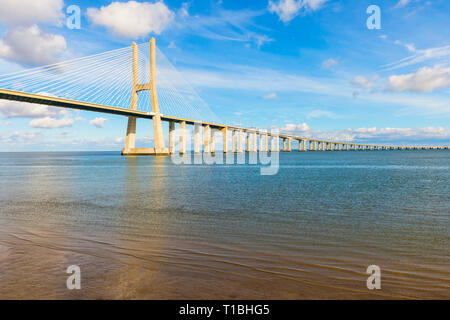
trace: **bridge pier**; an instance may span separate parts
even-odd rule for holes
[[[210,144],[210,153],[215,153],[215,134],[217,130],[213,128],[211,129]]]
[[[196,123],[194,125],[194,153],[196,154],[200,153],[200,124]]]
[[[186,121],[181,121],[180,124],[180,139],[179,144],[180,154],[185,154],[186,152]]]
[[[263,136],[260,132],[259,137],[259,150],[260,152],[265,151],[263,145]]]
[[[231,135],[232,135],[231,139],[233,140],[231,140],[232,146],[232,153],[236,153],[236,130],[231,130]]]
[[[265,145],[264,151],[267,152],[269,152],[269,135],[267,132],[266,135],[265,140],[267,141],[264,141]]]
[[[242,134],[242,130],[239,130],[238,133],[238,153],[242,153],[243,151],[243,147]]]
[[[228,153],[228,132],[227,127],[225,127],[221,129],[223,136],[223,153]]]
[[[175,123],[174,121],[170,121],[169,124],[169,152],[170,154],[174,154],[175,152]]]
[[[159,109],[156,88],[156,65],[155,40],[153,37],[150,41],[150,82],[143,84],[138,84],[138,48],[136,43],[132,42],[132,91],[130,105],[130,110],[137,110],[138,92],[146,90],[150,90],[152,110],[155,113],[152,119],[153,125],[155,148],[135,148],[136,122],[136,117],[129,117],[126,136],[125,145],[122,151],[122,155],[128,155],[132,156],[139,155],[169,155],[169,150],[165,146],[162,127],[162,123]]]
[[[210,139],[211,135],[210,131],[210,127],[209,125],[205,125],[203,128],[203,132],[204,132],[203,136],[204,144],[204,150],[203,148],[204,153],[210,153]]]

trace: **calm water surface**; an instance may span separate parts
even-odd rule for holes
[[[313,299],[334,298],[355,299],[400,298],[450,298],[449,242],[450,238],[450,151],[409,151],[281,153],[279,174],[261,177],[259,168],[253,165],[177,166],[167,157],[125,158],[116,153],[0,153],[0,298],[25,298],[172,299]],[[380,266],[382,274],[382,290],[369,291],[366,286],[366,267],[373,264]],[[74,264],[81,267],[82,290],[66,290],[66,268]]]

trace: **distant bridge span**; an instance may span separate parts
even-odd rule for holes
[[[179,153],[186,153],[186,125],[194,125],[194,152],[199,154],[202,150],[201,145],[203,144],[203,152],[215,152],[215,132],[221,131],[223,135],[223,153],[230,152],[228,145],[228,130],[232,134],[231,145],[231,152],[244,152],[243,133],[247,134],[245,151],[250,152],[265,151],[280,152],[279,139],[283,141],[282,151],[287,152],[292,151],[291,144],[292,140],[299,141],[298,151],[345,151],[368,150],[399,150],[422,149],[449,149],[449,146],[408,146],[367,144],[326,140],[302,137],[288,134],[269,132],[261,130],[201,121],[162,114],[159,110],[156,86],[155,41],[153,37],[150,42],[150,82],[143,84],[138,84],[138,64],[137,45],[133,42],[132,70],[133,78],[131,103],[129,109],[121,108],[45,95],[30,93],[7,89],[0,89],[0,99],[30,103],[117,115],[129,117],[125,145],[122,151],[122,155],[166,155],[175,153],[175,124],[179,123],[180,129]],[[135,148],[136,118],[153,119],[155,148]],[[152,111],[148,112],[137,110],[137,103],[138,97],[137,93],[149,89],[151,96]],[[169,148],[165,147],[161,121],[169,122]],[[200,130],[203,126],[203,143],[200,138]]]

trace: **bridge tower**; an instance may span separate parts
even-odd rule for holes
[[[127,133],[126,134],[125,145],[122,151],[122,155],[169,155],[169,150],[165,146],[161,117],[159,109],[156,87],[156,61],[155,38],[150,39],[150,80],[148,83],[140,84],[138,82],[138,46],[134,41],[132,44],[132,91],[131,96],[130,109],[137,110],[138,92],[146,90],[150,90],[152,110],[154,114],[152,120],[153,122],[154,140],[155,148],[135,148],[136,132],[136,117],[128,117]]]

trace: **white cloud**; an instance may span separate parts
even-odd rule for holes
[[[34,128],[43,128],[48,129],[57,128],[70,127],[77,121],[83,120],[78,117],[75,120],[71,118],[72,112],[66,109],[31,103],[11,101],[4,100],[0,100],[0,118],[8,119],[11,118],[32,118],[29,125]],[[51,95],[44,92],[40,92],[41,95]]]
[[[273,99],[277,98],[277,94],[275,93],[272,93],[265,95],[261,98],[266,99]]]
[[[62,10],[63,6],[63,0],[0,0],[0,24],[11,26],[29,26],[38,23],[48,23],[56,25],[60,25],[64,15]]]
[[[410,114],[435,117],[439,115],[450,117],[450,106],[447,96],[438,94],[426,95],[415,93],[401,93],[385,90],[357,89],[349,81],[339,77],[319,77],[305,76],[298,74],[263,68],[229,64],[224,65],[212,62],[207,64],[209,70],[196,68],[192,69],[180,69],[184,77],[193,87],[203,90],[207,88],[238,90],[242,92],[259,92],[261,96],[267,93],[267,79],[271,79],[270,89],[279,94],[287,92],[292,93],[311,93],[343,100],[351,98],[353,93],[357,96],[361,106],[369,105],[374,108],[378,106],[391,106],[403,115]],[[378,78],[374,75],[369,81]]]
[[[228,10],[220,9],[209,15],[194,15],[194,16],[178,14],[176,21],[174,23],[174,29],[179,32],[216,40],[222,40],[244,42],[252,42],[256,44],[258,48],[264,44],[274,40],[267,36],[254,31],[255,27],[259,30],[266,28],[258,27],[254,20],[257,17],[262,15],[265,11],[237,10]],[[250,47],[250,43],[246,43],[246,47]]]
[[[177,48],[177,47],[174,41],[171,41],[168,46],[169,49],[173,49]]]
[[[21,27],[7,31],[4,38],[0,39],[0,57],[20,64],[26,66],[40,66],[55,63],[58,57],[66,48],[66,42],[64,36],[42,32],[37,25],[25,28]]]
[[[413,53],[417,52],[417,49],[416,49],[414,44],[410,43],[405,43],[399,40],[394,41],[394,44],[399,45],[404,47],[409,51]]]
[[[94,119],[89,122],[90,124],[91,125],[92,125],[98,128],[103,128],[104,124],[108,121],[107,120],[106,118],[98,117]]]
[[[369,79],[363,76],[356,76],[352,82],[352,84],[353,84],[361,88],[363,88],[368,89],[372,87],[375,82],[378,78],[378,76],[376,75]]]
[[[105,27],[118,36],[126,38],[138,38],[143,37],[151,33],[160,34],[172,21],[175,15],[162,1],[154,3],[130,1],[128,2],[113,2],[107,6],[103,6],[99,9],[93,8],[87,8],[87,14],[93,23]]]
[[[328,59],[324,61],[323,60],[322,67],[324,69],[329,69],[333,67],[338,65],[338,64],[337,60],[333,59],[334,58],[330,58]]]
[[[38,128],[51,129],[57,128],[72,127],[75,121],[71,118],[66,116],[60,119],[58,119],[47,116],[48,117],[34,119],[30,121],[30,126],[34,128]]]
[[[54,117],[67,116],[70,112],[70,111],[60,108],[53,107],[37,104],[22,102],[10,101],[4,100],[0,100],[0,118],[33,118]]]
[[[450,138],[450,130],[442,127],[409,128],[380,128],[372,127],[370,128],[346,129],[345,132],[347,132],[355,139],[360,139],[358,140],[367,139],[376,139],[385,141],[406,140],[410,141],[419,140],[426,140],[430,139],[445,140]]]
[[[286,132],[293,133],[291,132],[301,133],[299,134],[309,132],[312,130],[306,123],[301,123],[299,124],[287,124],[283,127],[282,128],[278,128],[280,132]]]
[[[436,67],[432,68],[428,67],[419,68],[416,73],[400,75],[393,75],[389,77],[387,85],[387,89],[394,91],[403,91],[426,92],[430,92],[436,89],[445,88],[450,85],[450,68],[442,68]]]
[[[279,16],[280,20],[286,23],[293,19],[299,14],[301,10],[316,10],[320,8],[327,0],[280,0],[276,2],[272,0],[269,0],[268,10],[272,13],[276,13]]]
[[[336,114],[330,111],[328,111],[317,109],[319,110],[314,110],[308,113],[307,116],[308,119],[315,118],[327,118],[334,119],[338,117]]]
[[[11,145],[25,145],[34,144],[38,143],[42,141],[42,132],[38,131],[26,131],[22,132],[18,131],[14,131],[10,132],[6,132],[0,133],[0,141],[2,145],[10,144]]]
[[[184,3],[182,3],[182,7],[178,10],[178,15],[182,17],[186,17],[189,16],[189,12],[188,12],[190,4],[186,2]]]
[[[434,60],[441,59],[445,61],[450,54],[450,44],[442,47],[438,47],[425,49],[416,49],[413,45],[411,48],[410,44],[408,50],[411,51],[410,49],[414,49],[414,55],[405,58],[395,62],[387,64],[383,66],[385,70],[391,70],[396,69],[410,65],[421,63],[428,60]],[[400,44],[404,45],[403,43]]]
[[[402,144],[427,141],[428,142],[443,145],[447,145],[450,138],[450,129],[442,127],[408,128],[378,128],[374,127],[353,129],[349,128],[342,130],[326,131],[314,130],[305,123],[300,124],[287,124],[283,127],[279,128],[272,128],[279,130],[280,133],[287,133],[307,138],[326,139],[337,141],[346,142],[401,142]]]
[[[396,4],[394,8],[398,8],[406,6],[411,0],[398,0],[400,1]]]

